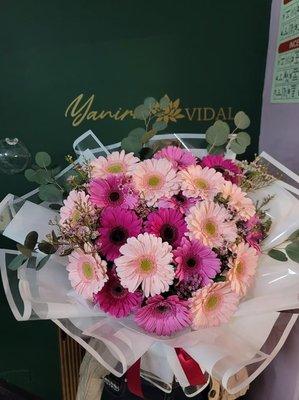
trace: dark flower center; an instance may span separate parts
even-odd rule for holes
[[[164,313],[168,311],[169,310],[169,306],[166,304],[159,304],[156,308],[156,310],[160,313]]]
[[[184,203],[186,199],[186,198],[182,193],[178,193],[180,194],[175,195],[176,200],[181,203]]]
[[[227,171],[222,167],[220,166],[214,166],[213,168],[218,172],[223,173]]]
[[[121,286],[120,284],[116,284],[116,285],[112,287],[111,292],[112,296],[116,298],[120,298],[125,296],[126,294],[126,289]]]
[[[195,267],[196,264],[196,260],[193,258],[189,258],[186,263],[188,267]]]
[[[124,243],[125,243],[126,240],[128,236],[128,232],[122,227],[116,227],[111,230],[109,238],[113,243],[118,245]]]
[[[119,200],[120,196],[119,192],[111,192],[109,195],[109,199],[113,202],[115,202]]]
[[[170,243],[174,241],[176,241],[175,240],[177,236],[177,230],[175,227],[168,224],[164,224],[166,225],[163,225],[160,233],[161,235],[162,240]]]

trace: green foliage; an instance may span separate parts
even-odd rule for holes
[[[48,167],[51,163],[51,156],[46,152],[43,151],[36,153],[35,157],[35,161],[38,166],[43,168]]]
[[[27,234],[27,235],[24,242],[24,246],[32,251],[34,250],[37,243],[38,237],[38,233],[36,231],[32,231]]]
[[[53,254],[57,251],[58,247],[58,246],[48,242],[44,241],[42,241],[42,242],[38,244],[38,249],[42,252],[49,255]]]
[[[44,267],[48,260],[49,260],[50,256],[51,255],[46,255],[46,256],[42,258],[39,262],[36,267],[36,270],[40,270],[43,266]]]
[[[268,253],[269,256],[274,259],[280,261],[284,262],[288,260],[288,259],[284,252],[275,249],[271,249]]]
[[[9,263],[8,268],[11,270],[16,270],[21,267],[28,258],[23,255],[24,254],[20,254],[17,256]]]
[[[299,263],[299,240],[296,240],[286,246],[286,252],[288,256],[291,260],[296,262]]]
[[[60,189],[54,184],[44,184],[40,186],[39,191],[39,196],[41,200],[45,201],[54,202],[58,202],[62,200],[63,195],[63,191]]]
[[[234,118],[234,122],[237,128],[240,129],[247,129],[250,125],[250,120],[248,116],[242,111],[238,111],[240,112],[237,112]]]
[[[290,235],[290,238],[289,236],[288,240],[293,241],[299,239],[299,229],[295,231]]]
[[[209,154],[217,155],[218,154],[224,154],[225,152],[225,147],[223,146],[214,146],[209,144],[207,147],[207,150]]]
[[[169,107],[171,101],[168,95],[164,95],[160,100],[159,102],[160,108],[164,110],[168,107]]]
[[[227,123],[220,120],[217,120],[212,126],[207,129],[206,134],[206,139],[208,143],[212,146],[219,146],[223,145],[227,142],[230,131],[230,129]]]

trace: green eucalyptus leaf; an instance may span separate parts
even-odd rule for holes
[[[131,137],[135,138],[141,142],[141,139],[145,132],[145,129],[140,127],[139,127],[137,128],[136,128],[129,132],[128,137],[130,137],[131,139]]]
[[[41,186],[40,186],[38,194],[41,200],[51,202],[58,202],[62,200],[62,192],[60,189],[59,190],[55,184],[46,184]]]
[[[234,118],[234,122],[237,128],[242,129],[246,129],[248,128],[250,124],[250,120],[246,113],[242,111],[238,111],[240,112],[237,112]]]
[[[167,126],[167,122],[163,121],[157,121],[153,124],[152,128],[156,131],[159,131],[164,130]]]
[[[142,105],[137,106],[134,110],[134,116],[136,119],[145,120],[149,115],[149,109],[142,104]]]
[[[241,145],[243,146],[247,146],[250,145],[251,141],[250,135],[247,133],[243,131],[241,132],[239,132],[236,137],[236,141]]]
[[[21,252],[22,255],[27,258],[30,258],[32,254],[32,251],[26,247],[20,244],[17,244],[16,246],[19,252]]]
[[[54,177],[61,171],[61,167],[59,166],[55,166],[57,167],[52,168],[50,172],[52,177]]]
[[[151,109],[157,102],[158,101],[154,98],[152,97],[147,97],[144,101],[144,106],[150,110],[151,110]]]
[[[149,141],[152,137],[156,135],[157,131],[155,129],[151,129],[150,131],[145,132],[145,133],[142,138],[142,143],[144,144],[148,142],[149,142]]]
[[[41,185],[49,183],[52,179],[51,172],[44,169],[40,169],[36,171],[36,173],[35,182]]]
[[[230,151],[231,149],[234,153],[239,154],[243,154],[245,152],[246,148],[247,147],[240,144],[235,140],[233,140],[230,144]]]
[[[165,110],[170,104],[170,97],[169,99],[168,95],[164,95],[160,100],[159,102],[161,109]]]
[[[26,179],[30,182],[36,182],[36,171],[32,169],[27,169],[24,174]]]
[[[48,242],[44,241],[42,241],[42,242],[38,244],[38,249],[42,252],[46,254],[54,254],[57,250],[58,248],[52,244]]]
[[[293,241],[299,239],[299,229],[295,231],[289,236],[288,240]]]
[[[51,255],[48,255],[46,256],[40,260],[36,267],[36,270],[39,270],[44,267],[48,260],[49,260],[50,256]]]
[[[218,154],[224,154],[225,152],[225,147],[221,146],[213,146],[209,144],[207,147],[207,149],[208,153],[213,155]]]
[[[137,153],[139,152],[142,146],[140,140],[135,140],[137,139],[133,136],[129,136],[122,139],[121,144],[121,148],[126,151],[124,152],[131,153],[129,152]]]
[[[46,152],[38,152],[35,156],[35,160],[36,164],[40,167],[48,167],[51,163],[51,156]]]
[[[37,243],[38,237],[38,233],[36,231],[32,231],[27,234],[27,235],[24,242],[24,246],[32,251],[33,251]]]
[[[21,254],[20,254],[17,256],[9,263],[8,268],[11,270],[16,270],[21,267],[23,263],[27,260],[27,259],[28,258]]]
[[[286,246],[286,250],[285,248],[287,254],[290,259],[298,263],[299,263],[299,241],[294,241]]]
[[[206,134],[206,140],[209,144],[213,145],[218,146],[224,145],[227,142],[230,131],[230,129],[227,123],[223,121],[219,120],[217,120],[212,126],[207,129]]]
[[[272,250],[268,251],[268,255],[272,258],[277,260],[283,262],[287,261],[288,259],[285,253],[279,250],[274,249],[270,249]]]

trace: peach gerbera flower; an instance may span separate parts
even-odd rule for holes
[[[194,293],[192,298],[189,299],[190,313],[192,321],[192,328],[197,329],[204,327],[211,327],[220,325],[222,323],[228,322],[231,317],[236,311],[239,300],[239,296],[231,289],[230,285],[225,282],[219,283],[212,283],[198,290]]]
[[[247,220],[253,216],[256,212],[254,204],[250,198],[246,197],[246,193],[241,190],[241,188],[229,181],[226,181],[221,190],[222,197],[228,200],[228,204],[233,210],[237,212],[239,217],[244,220]]]
[[[235,223],[229,220],[230,216],[227,210],[222,206],[212,201],[207,201],[207,200],[198,203],[194,206],[190,208],[189,214],[187,215],[186,220],[189,231],[189,236],[194,239],[198,240],[204,244],[211,247],[217,247],[222,245],[224,241],[233,242],[235,241],[237,234],[237,229]]]
[[[258,257],[257,251],[252,247],[250,247],[246,242],[242,242],[238,245],[232,247],[232,252],[236,254],[236,257],[232,257],[229,261],[229,265],[230,269],[227,275],[227,278],[231,285],[233,291],[235,291],[238,295],[243,296],[246,294],[247,290],[253,281],[253,277],[256,272]]]
[[[179,192],[179,186],[175,170],[170,162],[166,159],[147,159],[137,165],[132,175],[136,189],[140,191],[149,206],[153,205],[162,197],[166,197],[168,198]]]
[[[221,173],[212,168],[207,167],[203,168],[199,165],[192,165],[181,171],[178,174],[181,184],[182,191],[185,196],[190,197],[200,197],[203,199],[207,199],[212,200],[217,193],[220,192],[223,185],[225,181]]]
[[[120,152],[116,151],[111,153],[107,157],[101,156],[90,163],[91,167],[92,165],[91,176],[93,178],[105,178],[109,175],[114,174],[118,175],[122,174],[126,175],[130,175],[136,165],[140,160],[131,153],[126,154],[124,150]]]
[[[106,273],[107,269],[107,265],[106,261],[101,259],[101,258],[97,253],[93,251],[91,246],[85,243],[84,250],[78,248],[72,252],[69,257],[69,263],[66,268],[69,273],[69,279],[74,290],[83,297],[91,300],[94,294],[101,290],[108,278]]]
[[[161,293],[167,291],[172,283],[174,278],[174,269],[171,263],[173,256],[171,252],[172,247],[167,243],[162,241],[161,237],[157,237],[152,234],[145,233],[139,234],[137,238],[132,237],[127,240],[127,243],[120,248],[121,256],[115,259],[116,270],[121,282],[122,286],[133,292],[141,285],[144,293],[146,297]]]

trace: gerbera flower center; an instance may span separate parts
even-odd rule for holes
[[[205,221],[203,228],[205,232],[208,236],[215,236],[215,235],[217,231],[217,227],[213,220],[209,219]]]
[[[157,312],[162,314],[169,311],[170,308],[169,305],[168,305],[164,303],[160,303],[156,308],[156,310]]]
[[[201,189],[208,189],[209,187],[208,182],[205,180],[201,178],[196,178],[198,179],[195,179],[194,183],[196,187],[196,188]]]
[[[111,294],[113,297],[118,299],[121,298],[125,297],[127,293],[127,289],[123,288],[120,284],[115,284],[111,289]]]
[[[186,262],[187,266],[192,268],[196,266],[196,259],[191,257],[189,258],[188,258]]]
[[[206,309],[208,311],[212,311],[217,308],[218,304],[219,306],[220,299],[218,295],[212,294],[214,295],[210,295],[206,301],[206,305],[205,303]]]
[[[142,258],[140,261],[139,265],[142,272],[148,273],[152,271],[154,268],[154,263],[152,259],[148,258]]]
[[[118,227],[116,227],[111,230],[109,237],[112,242],[119,245],[119,244],[124,243],[125,243],[126,240],[128,235],[127,230],[120,226]]]
[[[119,192],[114,191],[116,192],[111,192],[109,195],[109,199],[113,202],[115,202],[119,200],[120,198],[120,196]]]
[[[244,265],[242,261],[239,261],[236,266],[236,271],[238,274],[242,274],[244,269]]]
[[[82,265],[82,271],[85,278],[89,280],[93,278],[94,271],[92,265],[88,262],[84,262]]]
[[[107,167],[107,172],[112,173],[121,173],[123,170],[123,168],[121,164],[117,163],[113,164],[112,164]]]
[[[174,241],[176,241],[175,240],[177,236],[177,229],[173,226],[169,224],[164,224],[161,229],[160,234],[163,241],[166,241],[170,243]]]
[[[148,186],[152,188],[156,188],[160,186],[161,182],[161,177],[157,175],[153,175],[149,177],[147,183],[148,181]]]
[[[184,203],[186,201],[186,197],[182,194],[180,193],[176,195],[175,196],[176,200],[181,203]]]

